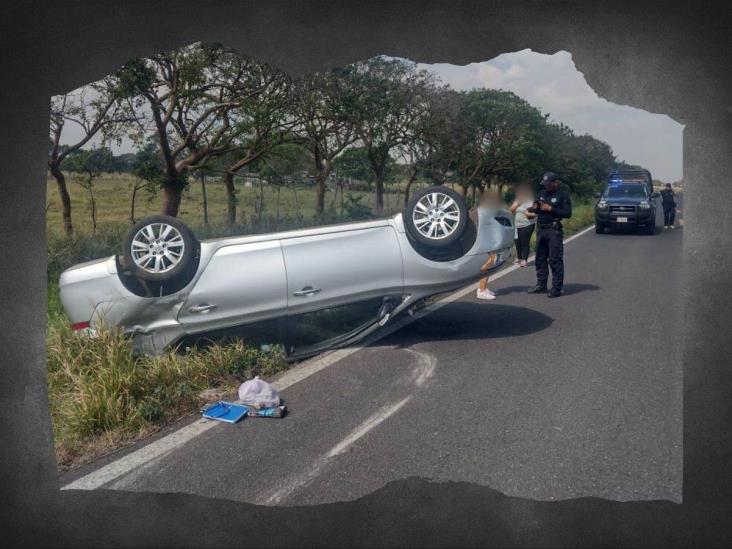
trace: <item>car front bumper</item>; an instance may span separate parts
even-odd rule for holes
[[[644,226],[655,222],[655,211],[652,209],[643,209],[637,208],[632,211],[622,212],[603,210],[595,210],[595,221],[600,224],[610,226]]]

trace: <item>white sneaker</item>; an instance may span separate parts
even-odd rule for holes
[[[671,229],[675,229],[675,225],[671,225],[670,227]]]
[[[494,293],[489,290],[478,290],[476,294],[477,299],[492,300],[496,298],[496,297]]]
[[[668,229],[670,227],[668,225],[664,225],[664,229]]]
[[[527,262],[526,260],[522,260],[520,264],[521,267],[527,267]]]

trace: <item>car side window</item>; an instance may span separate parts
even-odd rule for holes
[[[329,345],[340,339],[344,339],[376,322],[383,300],[379,297],[352,303],[318,310],[293,316],[288,318],[287,342],[289,354],[300,354]]]

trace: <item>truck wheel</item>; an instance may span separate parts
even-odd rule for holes
[[[177,218],[161,215],[154,215],[141,220],[130,229],[125,237],[123,255],[125,264],[138,279],[150,282],[171,282],[182,275],[192,272],[189,268],[198,252],[198,242],[190,229]]]
[[[603,234],[605,229],[604,225],[601,224],[596,222],[595,225],[595,232],[598,234]]]
[[[457,242],[463,235],[466,229],[468,221],[468,210],[464,200],[458,193],[444,186],[432,186],[416,193],[409,202],[403,214],[403,218],[406,229],[412,239],[418,243],[429,248],[446,248]]]
[[[655,223],[654,223],[647,225],[645,232],[648,235],[654,235],[655,233]]]

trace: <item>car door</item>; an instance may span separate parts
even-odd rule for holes
[[[287,307],[287,283],[284,261],[279,239],[261,242],[227,245],[222,247],[215,252],[180,310],[178,319],[188,333],[216,330],[285,316]]]
[[[287,276],[287,310],[290,315],[393,293],[401,293],[403,285],[403,274],[402,257],[395,230],[390,224],[384,224],[318,234],[282,239],[281,244]]]
[[[288,306],[287,329],[287,350],[290,355],[307,355],[352,337],[378,321],[385,302],[397,303],[400,299],[403,289],[403,269],[401,252],[395,231],[390,225],[385,225],[282,240],[282,247],[287,273],[287,296]]]

